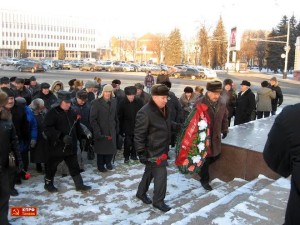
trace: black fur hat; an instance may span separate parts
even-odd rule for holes
[[[129,86],[124,88],[125,95],[136,95],[137,91],[137,88],[134,86]]]
[[[228,85],[232,86],[233,82],[232,79],[225,79],[223,82],[224,86]]]
[[[221,92],[222,90],[222,83],[219,81],[210,81],[212,82],[208,82],[206,86],[207,91],[216,92]]]

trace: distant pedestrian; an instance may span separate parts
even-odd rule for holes
[[[265,81],[261,82],[261,87],[257,92],[256,101],[257,105],[256,107],[257,115],[257,119],[259,119],[269,117],[272,110],[272,106],[271,102],[273,98],[274,100],[276,96],[276,92],[272,90],[268,87],[269,85],[268,81]]]
[[[278,81],[276,77],[272,77],[270,80],[271,89],[275,91],[276,92],[276,96],[273,100],[272,98],[272,110],[271,114],[274,115],[276,114],[277,108],[278,107],[283,103],[283,96],[281,88],[280,89]]]
[[[154,78],[152,74],[151,75],[151,71],[148,71],[146,74],[144,82],[146,89],[147,93],[151,94],[149,93],[151,93],[151,88],[154,84]]]
[[[252,118],[253,114],[255,114],[256,105],[255,96],[251,89],[250,88],[251,84],[249,81],[243,80],[241,84],[241,90],[238,94],[236,103],[236,107],[234,125],[237,125],[249,122],[253,119]]]
[[[170,83],[169,75],[168,75],[166,70],[164,69],[162,69],[161,72],[162,73],[157,76],[156,84],[160,84],[165,81],[169,81]]]
[[[237,96],[234,90],[233,89],[233,81],[230,79],[225,79],[223,82],[223,88],[221,94],[223,100],[225,101],[227,110],[228,112],[228,123],[229,127],[231,123],[231,118],[234,116],[235,112],[236,102]]]

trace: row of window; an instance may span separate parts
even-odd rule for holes
[[[34,38],[49,39],[60,40],[64,40],[87,41],[91,41],[89,42],[95,41],[95,38],[87,37],[82,37],[84,36],[78,37],[74,36],[58,35],[42,34],[24,33],[6,32],[2,32],[2,37],[21,37]]]
[[[57,32],[61,32],[87,34],[95,34],[95,29],[89,29],[77,27],[72,27],[56,26],[50,25],[34,24],[30,24],[14,22],[4,22],[3,20],[2,24],[2,28],[19,29],[27,29],[32,31],[36,30],[37,31],[42,31]]]
[[[56,43],[50,42],[52,43],[46,42],[27,42],[27,46],[29,47],[33,46],[38,47],[59,47],[60,43]],[[85,44],[76,44],[66,43],[65,46],[67,48],[78,48],[76,47],[83,48],[90,48],[94,49],[95,47],[95,45]],[[13,45],[17,45],[19,47],[21,42],[17,41],[7,41],[3,40],[2,43],[3,46]]]

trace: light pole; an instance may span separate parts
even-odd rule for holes
[[[285,51],[285,62],[284,66],[283,79],[286,79],[287,77],[287,73],[288,59],[288,55],[290,48],[289,43],[290,27],[290,23],[288,19],[287,23],[288,23],[287,31],[287,35],[286,46],[284,47]]]

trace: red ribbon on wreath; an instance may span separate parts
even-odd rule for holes
[[[198,123],[203,116],[203,114],[206,120],[207,120],[208,128],[209,130],[210,118],[207,112],[208,106],[204,104],[199,104],[197,105],[196,106],[196,110],[197,109],[194,115],[191,119],[188,126],[182,139],[181,146],[178,156],[175,162],[176,166],[182,166],[184,165],[184,161],[187,159],[189,151],[190,151],[190,146],[193,141],[196,137],[197,132],[199,131],[198,124]],[[207,155],[210,155],[210,148],[208,148],[207,153]]]

